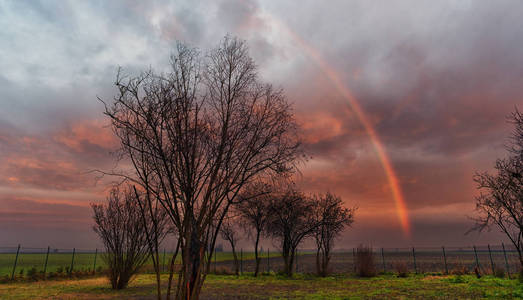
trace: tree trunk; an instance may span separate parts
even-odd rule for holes
[[[234,261],[235,267],[235,275],[239,275],[239,263],[237,255],[235,248],[235,247],[232,243],[231,246],[233,254]]]
[[[182,279],[179,281],[177,297],[180,300],[195,300],[199,299],[199,295],[202,287],[202,272],[204,265],[205,243],[201,242],[197,233],[197,229],[194,225],[191,231],[186,234],[186,238],[190,235],[190,239],[185,239],[189,241],[182,249],[183,264],[185,268],[182,273]]]
[[[260,233],[261,232],[257,231],[255,243],[255,268],[254,277],[257,277],[259,271],[260,261],[259,255],[258,252],[258,247],[259,243]]]
[[[316,254],[316,268],[318,276],[322,276],[322,273],[320,263],[320,248],[318,247]]]
[[[171,289],[172,285],[172,281],[174,273],[174,269],[176,257],[179,251],[180,245],[180,239],[178,239],[177,245],[174,253],[171,259],[169,273],[168,285],[166,295],[166,300],[169,300],[170,298]]]
[[[283,253],[284,259],[284,272],[287,276],[292,277],[293,273],[293,269],[294,257],[295,255],[294,250],[288,249],[291,250],[286,253]]]

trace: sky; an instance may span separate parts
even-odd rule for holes
[[[166,72],[169,55],[179,40],[204,50],[213,47],[228,33],[246,40],[262,80],[282,89],[293,108],[310,159],[302,165],[297,182],[306,191],[312,193],[332,192],[342,197],[348,207],[358,206],[354,225],[344,232],[337,243],[337,248],[351,248],[360,243],[383,247],[495,244],[505,240],[498,231],[464,234],[473,225],[474,197],[478,192],[472,178],[476,171],[491,171],[496,158],[504,157],[511,128],[505,119],[516,106],[523,110],[523,18],[523,2],[517,1],[318,1],[256,1],[252,0],[160,1],[14,1],[0,1],[0,248],[20,244],[30,247],[93,248],[101,244],[92,230],[91,203],[103,201],[107,192],[106,178],[101,180],[90,171],[95,169],[108,170],[115,165],[114,150],[119,146],[103,114],[103,105],[96,98],[111,99],[116,93],[114,83],[118,65],[131,75],[150,68]],[[406,232],[398,213],[398,198],[404,201],[404,214],[411,232]],[[391,173],[399,193],[395,195],[391,186]],[[384,158],[391,164],[387,174]]]

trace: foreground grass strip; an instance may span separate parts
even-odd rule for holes
[[[321,278],[305,275],[298,275],[293,278],[287,278],[276,275],[263,276],[256,278],[246,275],[238,277],[227,275],[209,275],[206,281],[202,295],[202,299],[339,299],[472,299],[518,299],[523,298],[523,285],[516,280],[512,280],[489,277],[478,279],[472,276],[437,276],[413,275],[407,278],[398,278],[392,275],[387,275],[366,279],[347,276],[340,276]],[[85,279],[46,281],[30,283],[16,283],[0,284],[0,299],[127,299],[131,298],[141,299],[154,298],[155,293],[154,276],[149,274],[144,274],[136,277],[128,289],[117,291],[110,289],[108,281],[103,277]]]

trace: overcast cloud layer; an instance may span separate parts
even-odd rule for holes
[[[18,244],[61,247],[93,247],[99,244],[92,232],[89,203],[103,200],[106,187],[89,170],[110,168],[115,164],[111,153],[117,144],[102,114],[103,107],[97,98],[110,99],[115,93],[113,86],[117,67],[121,66],[132,75],[150,67],[162,71],[177,40],[205,49],[214,46],[227,33],[246,39],[264,80],[284,89],[302,128],[306,148],[312,159],[301,168],[300,184],[309,192],[332,191],[342,196],[348,206],[359,206],[355,225],[345,233],[338,246],[346,249],[360,242],[369,242],[377,246],[430,245],[461,245],[501,242],[502,236],[497,233],[462,235],[472,225],[467,216],[473,215],[475,187],[471,177],[476,170],[490,170],[496,157],[505,156],[504,146],[511,129],[505,118],[517,106],[523,109],[523,37],[522,1],[398,1],[383,3],[364,1],[289,1],[211,0],[205,1],[155,1],[145,4],[140,1],[0,1],[0,160],[0,247]],[[302,39],[336,70],[345,86],[352,91],[380,136],[397,174],[406,199],[413,230],[412,238],[402,235],[389,186],[371,142],[351,107],[296,38]]]

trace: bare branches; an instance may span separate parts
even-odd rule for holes
[[[255,178],[291,171],[301,156],[301,149],[296,132],[297,128],[289,105],[280,91],[259,82],[254,64],[243,41],[228,36],[204,58],[198,51],[179,43],[176,52],[171,57],[171,71],[165,74],[157,74],[150,70],[136,77],[124,77],[119,73],[116,80],[118,94],[106,108],[105,113],[111,121],[113,130],[121,142],[121,154],[129,164],[133,174],[125,175],[164,207],[178,233],[183,264],[179,288],[183,289],[177,297],[185,299],[198,297],[205,275],[206,266],[205,253],[208,244],[212,251],[222,220],[244,186]]]
[[[146,261],[149,256],[147,237],[155,232],[160,235],[160,241],[166,235],[166,231],[157,232],[150,218],[144,219],[141,213],[140,205],[143,199],[137,198],[131,188],[127,188],[121,191],[115,187],[111,192],[106,204],[92,204],[95,224],[93,227],[94,231],[99,235],[105,247],[104,259],[109,268],[108,274],[111,284],[114,289],[120,289],[125,288],[133,276]]]
[[[292,276],[296,249],[302,240],[307,237],[311,236],[320,224],[316,219],[312,218],[310,214],[315,209],[315,202],[310,198],[306,196],[292,187],[290,187],[285,190],[274,194],[271,200],[269,211],[269,219],[267,223],[267,231],[269,235],[279,242],[284,262],[284,271],[288,276]]]
[[[523,115],[516,109],[512,115],[510,120],[515,126],[511,141],[511,145],[507,148],[512,155],[507,158],[497,160],[495,166],[496,174],[492,175],[488,173],[478,173],[473,177],[481,194],[476,197],[476,210],[480,215],[474,219],[476,223],[472,230],[477,230],[481,231],[496,226],[507,236],[514,245],[518,252],[522,269],[523,267],[523,156]]]
[[[331,193],[327,193],[323,195],[318,195],[314,197],[315,201],[315,208],[313,216],[320,225],[316,229],[313,233],[317,247],[317,253],[316,257],[317,263],[317,273],[321,276],[327,276],[329,269],[329,264],[331,256],[331,251],[334,246],[335,237],[339,236],[344,229],[352,224],[354,220],[354,214],[357,208],[345,208],[341,198]]]

